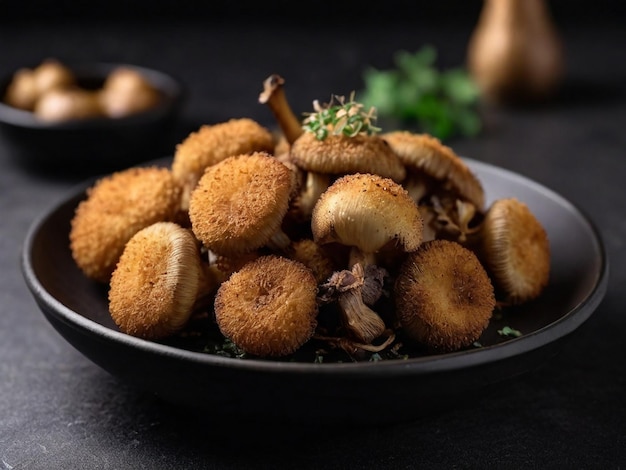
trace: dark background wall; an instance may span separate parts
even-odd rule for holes
[[[28,20],[97,18],[142,19],[149,20],[166,18],[173,20],[185,18],[268,21],[272,19],[297,22],[309,21],[340,27],[342,23],[373,19],[385,21],[413,22],[417,24],[431,20],[455,22],[462,21],[474,21],[484,0],[384,0],[371,4],[367,2],[354,0],[340,1],[257,0],[231,1],[216,2],[212,0],[152,0],[96,0],[81,2],[70,0],[0,0],[0,24],[4,21]],[[558,22],[580,21],[586,23],[603,21],[626,22],[626,2],[615,0],[548,0],[549,7]]]

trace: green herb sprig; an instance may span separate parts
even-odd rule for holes
[[[317,100],[313,102],[315,112],[311,113],[305,113],[305,117],[303,121],[303,130],[314,133],[318,140],[324,140],[330,133],[336,135],[344,135],[352,137],[360,133],[371,135],[382,130],[374,125],[377,118],[376,108],[372,106],[367,111],[363,104],[355,101],[355,92],[352,92],[347,103],[344,96],[333,95],[329,104],[321,105]]]
[[[379,116],[395,119],[402,124],[415,124],[422,131],[443,139],[456,135],[473,136],[480,132],[482,125],[477,108],[479,100],[479,91],[473,80],[465,69],[460,67],[443,71],[436,66],[437,52],[434,47],[428,45],[413,53],[402,50],[393,55],[395,68],[388,70],[379,70],[369,66],[363,73],[364,89],[361,95],[361,100],[365,106],[376,106]]]

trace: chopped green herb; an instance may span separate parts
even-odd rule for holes
[[[477,108],[480,91],[467,71],[460,67],[442,71],[436,66],[437,52],[433,46],[425,46],[413,54],[403,50],[397,52],[394,56],[395,68],[390,70],[380,70],[370,67],[364,71],[363,78],[365,87],[361,99],[365,106],[375,106],[379,116],[396,119],[403,123],[416,124],[423,131],[442,139],[458,134],[465,136],[472,136],[478,134],[482,127]]]
[[[508,326],[506,326],[501,329],[497,331],[499,335],[509,337],[518,337],[522,335],[522,333],[518,330],[512,328]]]

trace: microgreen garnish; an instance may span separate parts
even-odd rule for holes
[[[382,130],[374,125],[377,117],[376,110],[373,106],[366,110],[363,104],[355,101],[355,93],[352,92],[347,103],[344,96],[332,95],[330,103],[322,105],[316,99],[313,103],[315,112],[309,113],[305,113],[305,118],[303,121],[303,130],[314,133],[318,140],[324,140],[329,134],[338,135],[345,135],[349,137],[353,137],[361,133],[370,135]]]
[[[512,328],[508,326],[504,326],[502,329],[498,330],[497,331],[499,335],[509,337],[518,337],[522,335],[522,333],[518,330]]]

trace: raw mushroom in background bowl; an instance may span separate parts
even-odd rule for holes
[[[53,59],[48,59],[33,67],[21,68],[0,80],[0,135],[10,146],[11,155],[19,163],[34,170],[55,170],[61,172],[84,172],[87,167],[92,174],[128,166],[153,158],[155,154],[166,155],[173,145],[174,131],[185,96],[185,91],[181,82],[167,73],[145,67],[121,63],[99,63],[65,64]]]

